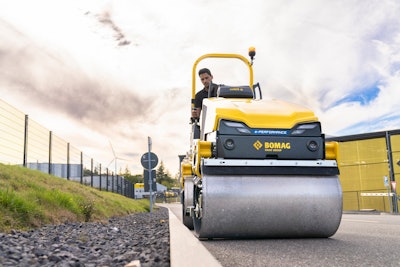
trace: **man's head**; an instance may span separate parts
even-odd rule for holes
[[[205,68],[201,68],[198,73],[201,81],[207,91],[209,87],[209,86],[212,81],[213,77],[209,69]]]

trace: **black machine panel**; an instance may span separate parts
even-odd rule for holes
[[[324,147],[324,140],[322,136],[318,137],[290,137],[268,136],[258,136],[226,135],[219,135],[217,139],[216,150],[217,157],[229,159],[323,159],[325,154]]]

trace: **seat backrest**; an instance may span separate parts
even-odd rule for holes
[[[253,90],[248,86],[232,86],[220,85],[217,93],[217,97],[232,98],[249,98],[253,99],[254,95],[253,94]]]

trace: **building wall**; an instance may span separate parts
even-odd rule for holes
[[[388,146],[386,139],[386,132],[373,135],[369,134],[338,138],[339,144],[339,156],[338,161],[340,172],[340,177],[343,193],[343,210],[352,210],[373,209],[381,211],[390,212],[393,210],[396,203],[393,199],[381,194],[388,193],[391,188],[385,187],[384,176],[388,177],[389,183],[391,178],[395,181],[400,180],[400,167],[397,163],[400,159],[400,133],[396,133],[390,134],[391,155],[393,164],[393,171],[391,172],[389,161]]]

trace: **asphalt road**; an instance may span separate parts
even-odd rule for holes
[[[224,266],[330,266],[400,266],[400,216],[387,214],[373,214],[369,213],[361,214],[351,214],[345,213],[338,231],[332,238],[288,239],[261,239],[239,240],[213,240],[201,241],[202,245]],[[167,204],[167,207],[181,220],[181,204]],[[198,266],[194,263],[190,266]]]

